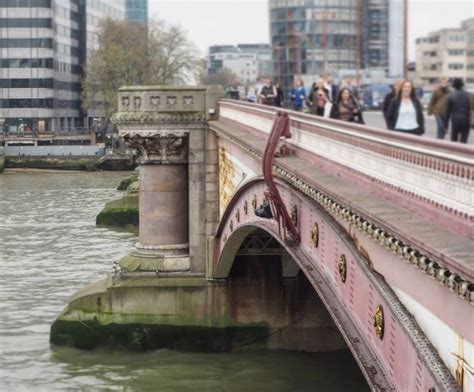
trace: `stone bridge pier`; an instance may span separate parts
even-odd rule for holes
[[[140,188],[139,195],[139,239],[134,252],[120,261],[121,268],[128,273],[148,273],[187,272],[204,274],[206,267],[205,259],[206,239],[206,209],[211,212],[207,213],[208,229],[213,229],[212,222],[218,220],[218,206],[215,193],[217,153],[214,140],[215,136],[206,132],[207,122],[216,112],[217,99],[223,95],[220,87],[171,88],[165,87],[122,87],[119,92],[119,113],[115,118],[115,122],[124,141],[140,154],[139,163]]]

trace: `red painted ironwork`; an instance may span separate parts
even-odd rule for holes
[[[277,112],[277,116],[275,120],[264,151],[263,160],[263,173],[265,181],[268,188],[264,195],[270,203],[274,212],[275,217],[278,222],[280,231],[283,228],[283,237],[289,246],[297,245],[300,241],[300,237],[297,229],[288,212],[274,181],[272,169],[276,152],[280,138],[291,138],[290,125],[290,120],[287,113]],[[282,146],[280,153],[288,152],[286,146]]]

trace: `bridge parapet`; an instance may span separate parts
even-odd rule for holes
[[[353,171],[384,186],[398,191],[413,199],[421,201],[454,216],[457,222],[465,221],[465,225],[457,226],[457,230],[467,230],[470,235],[474,235],[474,228],[469,224],[473,221],[474,211],[474,148],[457,144],[385,131],[289,111],[291,122],[292,139],[288,143],[306,152],[317,155]],[[232,101],[220,101],[220,121],[228,121],[266,133],[270,132],[277,109]]]

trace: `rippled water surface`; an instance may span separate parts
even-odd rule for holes
[[[136,240],[135,234],[95,227],[95,217],[105,203],[121,195],[115,189],[125,173],[36,172],[7,172],[0,176],[0,390],[5,391],[231,391],[351,391],[366,390],[366,385],[350,354],[346,352],[325,354],[275,353],[203,354],[173,352],[165,350],[146,353],[137,353],[102,351],[82,351],[70,348],[49,347],[49,326],[65,306],[70,295],[90,282],[101,279],[112,268],[112,263],[129,252]]]

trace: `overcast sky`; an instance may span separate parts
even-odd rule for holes
[[[268,0],[149,0],[150,16],[156,19],[161,19],[173,24],[179,24],[186,29],[190,38],[205,55],[210,45],[227,44],[269,42],[268,5]],[[409,51],[410,59],[414,61],[414,39],[441,28],[459,26],[460,21],[474,16],[474,0],[409,0],[409,28],[410,46]]]

